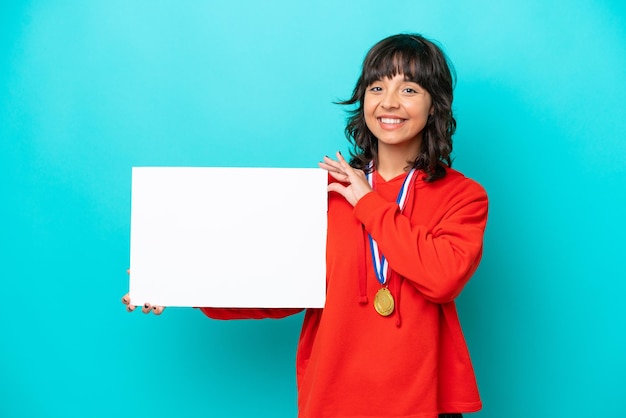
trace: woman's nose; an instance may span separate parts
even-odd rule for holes
[[[397,95],[393,92],[391,91],[387,91],[389,92],[385,92],[381,102],[381,106],[385,108],[396,108],[399,106],[398,101]]]

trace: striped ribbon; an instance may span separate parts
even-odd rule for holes
[[[382,286],[386,284],[388,277],[388,263],[385,257],[379,250],[377,242],[368,234],[374,269],[378,280]],[[409,171],[404,180],[396,201],[402,212],[406,204],[407,198],[410,191],[410,187],[413,183],[416,169],[414,168]],[[372,163],[370,163],[368,172],[366,177],[370,185],[374,190],[374,172]]]

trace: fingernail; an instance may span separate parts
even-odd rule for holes
[[[145,303],[144,306],[144,308],[148,309],[149,308],[149,304],[147,303]]]
[[[123,303],[127,304],[128,302],[127,298],[125,297],[122,298]]]

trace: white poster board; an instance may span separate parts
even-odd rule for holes
[[[327,192],[327,173],[320,169],[292,168],[136,167],[132,169],[131,238],[130,249],[130,297],[135,305],[146,303],[163,306],[261,308],[323,308],[325,300],[325,263]]]

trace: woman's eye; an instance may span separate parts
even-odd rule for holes
[[[378,86],[373,86],[375,87],[370,87],[370,89],[369,90],[373,92],[378,92],[382,91],[382,88]]]
[[[404,91],[406,93],[408,93],[413,94],[418,92],[415,89],[411,88],[405,88]]]

